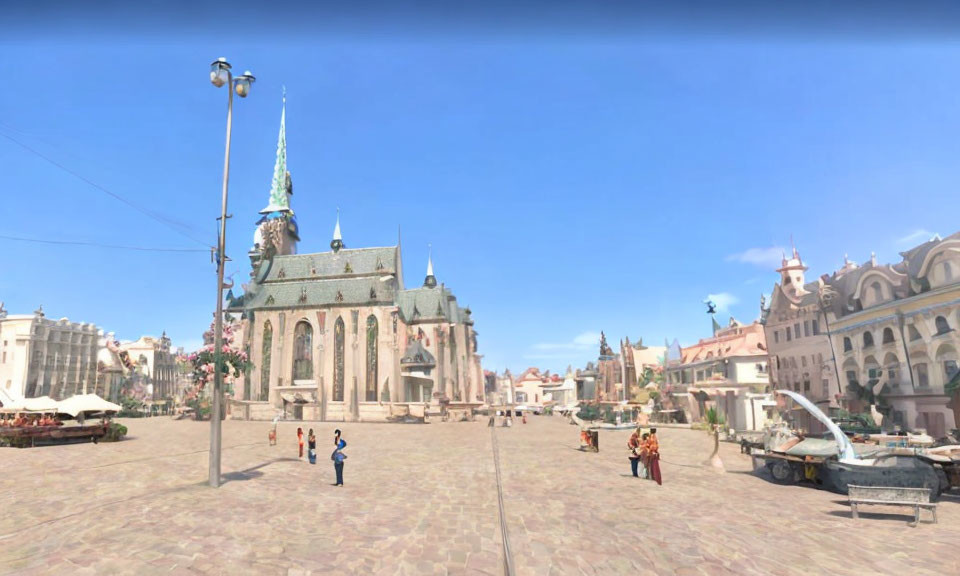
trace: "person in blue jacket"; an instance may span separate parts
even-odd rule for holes
[[[336,475],[336,481],[335,486],[343,487],[343,471],[344,461],[347,457],[342,451],[346,446],[346,442],[341,437],[341,432],[338,428],[335,432],[335,436],[334,440],[335,448],[331,456],[334,463]]]

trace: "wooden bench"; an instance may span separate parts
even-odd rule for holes
[[[849,502],[854,520],[858,518],[858,505],[871,505],[907,506],[914,508],[915,516],[914,525],[919,524],[921,508],[931,509],[933,522],[937,524],[936,503],[930,502],[930,488],[880,487],[872,487],[849,485],[848,490]]]

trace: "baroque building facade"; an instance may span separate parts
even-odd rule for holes
[[[829,322],[823,302],[824,284],[821,279],[809,283],[804,279],[807,268],[795,247],[790,258],[784,257],[778,271],[781,281],[774,286],[769,307],[761,300],[761,315],[769,354],[770,382],[773,389],[787,389],[802,393],[826,413],[839,408],[842,395],[838,382],[835,358],[828,333]],[[823,432],[826,428],[805,410],[796,413],[797,426],[812,432]]]
[[[429,257],[423,286],[412,289],[405,288],[401,243],[388,247],[348,248],[343,241],[338,214],[329,252],[298,254],[299,230],[290,202],[294,190],[286,162],[285,113],[284,106],[269,204],[261,212],[250,253],[251,279],[239,297],[228,294],[226,312],[241,315],[237,344],[247,351],[252,367],[234,386],[231,414],[236,418],[271,419],[279,411],[293,418],[338,421],[383,420],[408,414],[420,415],[445,408],[469,409],[484,403],[485,384],[471,310],[460,306],[452,291],[437,280]]]
[[[41,306],[34,314],[8,315],[0,302],[0,384],[10,397],[21,398],[48,396],[60,400],[76,394],[95,391],[97,382],[98,328],[93,324],[72,322],[65,318],[54,320],[46,318]]]
[[[775,287],[770,309],[765,312],[777,385],[811,395],[818,403],[855,412],[880,411],[886,428],[923,429],[938,438],[958,426],[944,386],[958,374],[958,352],[960,341],[960,232],[946,238],[936,237],[900,254],[902,260],[895,264],[879,264],[874,256],[861,266],[846,259],[842,268],[814,283],[804,285],[792,318],[777,295],[788,295],[783,283]],[[822,385],[807,388],[805,370],[811,371],[811,381],[818,369],[813,363],[797,368],[793,359],[817,356]],[[805,321],[802,339],[796,337],[800,320],[822,319],[822,325],[812,326],[808,345]],[[794,258],[784,264],[794,270],[805,269],[794,251]]]
[[[173,348],[170,340],[164,332],[160,338],[149,336],[143,336],[135,341],[122,342],[119,346],[120,350],[126,352],[136,367],[137,372],[141,374],[146,382],[148,399],[157,400],[175,397],[179,373],[177,362],[178,350]]]

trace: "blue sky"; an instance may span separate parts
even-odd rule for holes
[[[702,300],[711,295],[726,305],[720,318],[756,319],[760,294],[771,291],[780,250],[794,240],[814,277],[838,268],[845,254],[862,263],[874,250],[882,262],[935,233],[954,233],[960,146],[960,44],[943,40],[812,41],[678,33],[576,37],[543,33],[532,36],[352,36],[348,30],[333,34],[204,39],[198,34],[173,38],[73,35],[13,39],[0,46],[0,131],[213,245],[221,182],[226,93],[208,84],[207,64],[220,55],[259,78],[249,99],[235,102],[228,251],[237,280],[245,280],[256,213],[268,198],[280,111],[281,85],[287,88],[288,165],[293,177],[303,252],[327,250],[339,206],[345,243],[352,247],[393,244],[402,226],[406,283],[419,286],[432,242],[436,274],[473,310],[486,368],[519,370],[531,364],[558,371],[596,357],[598,332],[660,344],[666,337],[688,343],[710,332]],[[197,346],[215,305],[215,270],[207,253],[156,253],[30,244],[1,239],[0,299],[11,313],[28,313],[41,304],[50,317],[93,322],[125,339],[166,331],[179,345]],[[147,217],[0,136],[0,183],[5,211],[0,234],[156,247],[203,248],[200,244]]]

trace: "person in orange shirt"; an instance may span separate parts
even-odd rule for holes
[[[298,427],[297,431],[297,435],[299,448],[299,459],[301,460],[303,459],[304,445],[304,434],[302,428]]]

